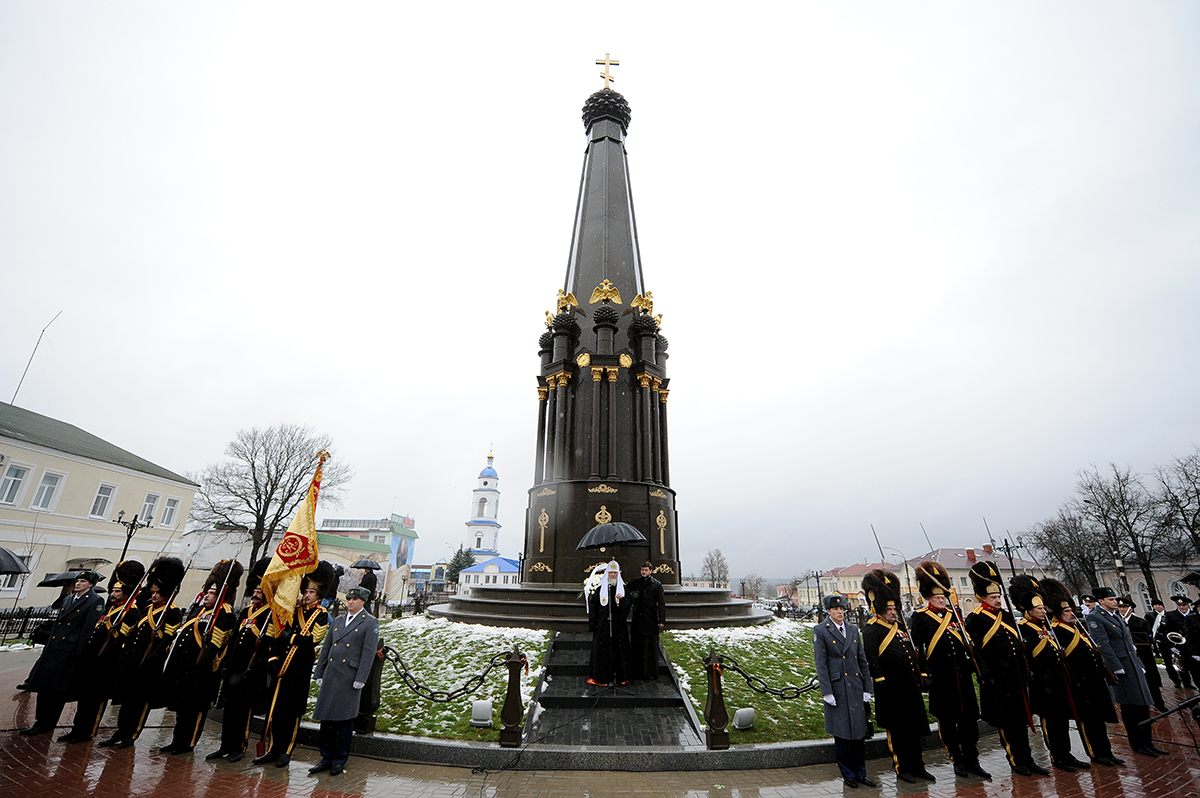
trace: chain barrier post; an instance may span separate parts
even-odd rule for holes
[[[514,643],[513,650],[508,653],[505,663],[509,673],[507,692],[501,714],[502,727],[499,738],[500,746],[509,748],[520,747],[522,739],[522,723],[524,716],[524,709],[520,691],[521,679],[521,670],[528,667],[527,659]]]
[[[721,676],[721,665],[713,647],[710,647],[710,652],[703,661],[708,679],[708,690],[704,714],[706,729],[706,743],[708,750],[725,750],[729,748],[729,733],[727,729],[729,718],[722,691]]]

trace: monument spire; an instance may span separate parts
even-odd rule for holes
[[[556,291],[554,315],[547,311],[547,330],[540,339],[539,414],[536,465],[527,518],[523,582],[575,583],[587,576],[586,568],[613,556],[612,552],[577,552],[575,547],[586,532],[606,518],[638,527],[648,541],[620,552],[623,566],[635,569],[642,560],[651,559],[663,584],[678,584],[678,541],[675,523],[674,493],[669,486],[666,404],[668,392],[666,340],[659,332],[660,318],[653,315],[654,298],[644,285],[625,143],[631,115],[627,100],[609,87],[611,66],[619,64],[606,53],[603,88],[586,99],[582,115],[587,141],[564,286]]]

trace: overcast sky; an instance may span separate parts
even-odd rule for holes
[[[1144,472],[1200,443],[1200,320],[1200,8],[1194,2],[1088,3],[671,3],[537,4],[3,3],[0,17],[0,400],[9,401],[40,331],[55,313],[16,404],[67,421],[180,473],[214,462],[238,429],[292,421],[312,425],[357,472],[344,507],[317,517],[416,517],[419,561],[433,562],[464,540],[472,489],[491,445],[501,479],[501,550],[516,556],[533,469],[538,335],[564,277],[585,141],[579,108],[602,84],[594,61],[608,53],[633,114],[627,143],[645,279],[670,342],[672,486],[677,490],[685,574],[714,546],[726,552],[735,579],[751,570],[774,578],[878,557],[869,527],[910,558],[926,550],[922,522],[936,546],[967,546],[1022,530],[1055,512],[1083,468],[1112,461]]]

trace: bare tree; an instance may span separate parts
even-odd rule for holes
[[[708,581],[715,587],[728,585],[729,575],[729,569],[725,557],[718,548],[708,551],[703,561],[700,575],[702,581]]]
[[[1108,560],[1107,544],[1101,527],[1075,512],[1070,505],[1063,505],[1056,516],[1037,524],[1022,536],[1031,548],[1039,561],[1052,567],[1061,575],[1063,582],[1077,594],[1082,594],[1099,585],[1098,568],[1101,559]]]
[[[769,587],[767,580],[759,576],[753,570],[743,578],[744,590],[743,598],[748,597],[758,599],[762,597]]]
[[[1163,523],[1163,515],[1158,501],[1143,485],[1140,476],[1110,463],[1111,476],[1102,475],[1096,467],[1080,473],[1077,488],[1079,497],[1073,504],[1073,511],[1101,527],[1106,548],[1100,554],[1100,561],[1104,562],[1115,555],[1136,565],[1141,572],[1152,598],[1157,598],[1157,590],[1153,576],[1152,564],[1172,549],[1170,528]]]
[[[1157,468],[1155,474],[1158,483],[1160,500],[1164,510],[1164,522],[1174,529],[1178,535],[1189,542],[1192,556],[1200,556],[1200,448],[1196,448],[1191,454],[1177,459],[1168,466]]]
[[[244,528],[252,547],[249,562],[254,562],[261,552],[268,552],[275,534],[284,529],[305,497],[317,464],[317,453],[323,449],[332,451],[329,435],[315,435],[309,426],[282,424],[262,429],[240,430],[225,450],[226,460],[206,466],[200,474],[193,477],[200,485],[192,508],[191,519],[200,523]],[[325,464],[318,501],[323,506],[340,506],[345,486],[354,474],[347,464],[332,456]]]

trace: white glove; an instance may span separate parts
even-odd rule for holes
[[[365,682],[355,681],[353,684],[353,689],[357,690],[361,690],[365,686]]]
[[[322,686],[323,680],[322,678],[319,678],[315,679],[315,682],[319,689]]]
[[[1192,658],[1197,661],[1200,661],[1200,655],[1193,655],[1193,657]]]
[[[863,701],[867,702],[871,701],[872,697],[871,693],[864,692],[863,697],[864,695]]]
[[[1118,675],[1118,676],[1126,674],[1124,669],[1119,669],[1115,671],[1114,670],[1114,675]]]
[[[1178,654],[1180,653],[1178,649],[1173,647],[1169,650],[1174,654]]]
[[[832,706],[836,707],[837,704],[835,696],[831,694],[825,695],[823,697],[824,702]]]

